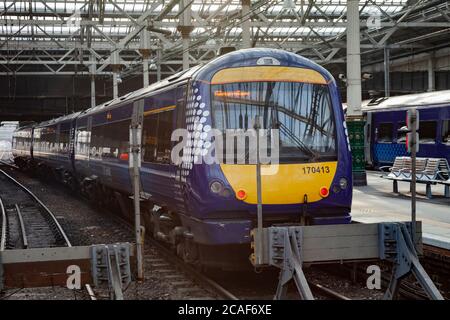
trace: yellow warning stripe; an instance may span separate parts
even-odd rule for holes
[[[175,105],[171,105],[169,106],[168,106],[160,108],[147,111],[144,112],[144,116],[147,115],[158,113],[175,109],[176,107]]]
[[[222,69],[215,74],[212,79],[211,84],[223,84],[237,82],[257,82],[266,81],[289,82],[297,82],[319,84],[327,84],[326,79],[317,71],[310,69],[293,67],[275,66],[255,66],[253,67],[242,67]]]

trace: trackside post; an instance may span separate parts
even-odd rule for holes
[[[136,249],[137,273],[137,280],[144,280],[143,251],[143,237],[144,231],[143,226],[141,226],[140,199],[140,178],[141,156],[141,143],[142,129],[143,115],[144,101],[142,100],[134,102],[133,115],[130,127],[130,151],[131,157],[129,157],[129,164],[131,173],[133,188],[133,201],[134,205],[135,227]]]

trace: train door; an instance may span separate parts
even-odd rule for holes
[[[30,129],[29,146],[30,152],[30,156],[32,160],[34,160],[33,156],[33,152],[34,146],[33,148],[34,140],[34,127],[33,127],[31,128]]]
[[[180,93],[178,86],[150,97],[145,100],[143,116],[142,145],[142,153],[141,180],[144,192],[150,193],[158,204],[174,209],[174,199],[176,172],[176,166],[172,163],[171,154],[174,143],[171,139],[172,134],[175,128],[176,130],[178,99]]]

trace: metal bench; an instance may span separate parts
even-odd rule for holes
[[[440,184],[444,186],[444,194],[446,198],[450,198],[450,166],[447,161],[446,159],[442,158],[438,159],[435,160],[439,160],[437,176],[434,180],[437,184]]]
[[[405,164],[405,160],[409,157],[396,157],[392,166],[383,166],[379,168],[382,172],[383,171],[386,169],[390,170],[389,171],[389,174],[386,176],[393,177],[399,177],[402,173],[403,168],[404,170]]]
[[[426,196],[430,199],[432,198],[431,185],[444,184],[446,197],[448,197],[450,192],[449,184],[447,179],[449,171],[446,159],[438,158],[416,158],[416,168],[415,172],[416,176],[416,182],[419,183],[426,184]],[[393,182],[393,192],[398,194],[398,182],[411,182],[412,172],[412,162],[410,157],[396,157],[394,164],[391,168],[389,168],[390,173],[386,175],[380,177],[394,181]],[[381,167],[380,169],[387,168],[385,167]]]

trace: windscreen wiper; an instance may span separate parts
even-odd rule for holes
[[[281,129],[280,130],[291,138],[297,145],[296,145],[298,149],[305,153],[305,152],[311,155],[313,161],[317,160],[319,157],[319,155],[309,147],[302,141],[287,127],[282,123],[281,122],[277,122],[277,127]]]

